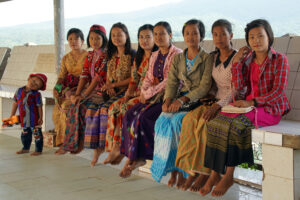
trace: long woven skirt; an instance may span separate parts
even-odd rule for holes
[[[76,105],[72,104],[70,107],[69,111],[67,113],[66,128],[63,149],[67,151],[76,151],[78,148],[79,141],[84,139],[85,121],[85,116],[87,109],[87,108],[91,102],[87,101],[84,102]]]
[[[108,118],[106,136],[106,143],[107,141],[106,151],[111,151],[113,145],[121,145],[121,134],[122,120],[127,110],[129,109],[136,104],[139,103],[139,97],[136,97],[131,99],[126,102],[123,102],[125,98],[126,97],[123,97],[113,103],[109,108],[108,114]]]
[[[52,117],[55,129],[56,135],[56,145],[60,145],[64,143],[64,140],[66,128],[66,123],[67,117],[66,115],[69,110],[72,103],[71,104],[70,96],[74,94],[75,94],[77,86],[72,88],[63,90],[64,94],[59,101],[58,103],[57,101],[53,109]],[[67,79],[72,76],[67,76],[66,79]]]
[[[245,114],[232,114],[222,113],[218,114],[216,118],[210,121],[207,125],[208,133],[206,149],[205,154],[205,161],[204,165],[209,168],[217,172],[221,173],[225,173],[226,169],[226,166],[236,166],[242,163],[249,163],[250,165],[254,163],[251,136],[251,129],[255,128],[254,123],[255,125],[256,121],[258,126],[268,126],[278,124],[282,116],[275,116],[270,114],[265,111],[263,107],[259,107],[254,110]]]
[[[188,113],[186,112],[180,112],[175,114],[171,113],[162,113],[157,120],[155,124],[154,152],[153,161],[151,167],[152,177],[158,182],[160,182],[161,178],[166,175],[170,172],[177,170],[183,173],[185,177],[189,174],[180,169],[175,167],[175,163],[180,136],[181,126],[183,117]]]
[[[147,105],[147,104],[138,103],[126,112],[123,119],[122,132],[121,153],[126,155],[130,160],[136,160],[139,158],[153,160],[154,140],[154,128],[155,122],[161,113],[162,109],[162,104],[160,103],[151,104]]]
[[[205,122],[202,118],[203,113],[210,107],[207,106],[201,106],[191,111],[183,118],[181,131],[180,138],[175,165],[176,167],[181,169],[192,174],[196,172],[197,173],[210,174],[210,169],[205,167],[204,166],[204,160],[205,152],[207,137],[207,127]]]
[[[96,149],[96,148],[100,148],[104,149],[106,144],[106,133],[107,127],[108,113],[108,109],[111,104],[116,101],[123,96],[124,96],[124,93],[123,93],[119,95],[111,98],[107,101],[101,104],[91,104],[88,108],[86,118],[86,126],[84,140],[84,144],[85,148]]]
[[[71,101],[68,99],[66,99],[59,105],[57,102],[54,106],[52,113],[52,117],[55,129],[56,135],[56,145],[60,145],[64,143],[64,140],[66,128],[66,123],[67,117],[66,115],[71,105]]]

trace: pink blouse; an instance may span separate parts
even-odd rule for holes
[[[165,89],[168,73],[174,56],[177,54],[182,52],[182,50],[172,45],[170,48],[167,58],[166,58],[163,71],[164,77],[163,81],[161,82],[157,85],[153,85],[154,81],[154,77],[153,72],[154,65],[158,55],[159,50],[152,53],[151,57],[150,58],[148,71],[142,85],[141,92],[144,96],[146,99],[150,99],[152,97],[156,94],[160,92]]]

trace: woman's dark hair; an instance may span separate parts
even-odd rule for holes
[[[106,36],[102,31],[98,30],[92,30],[91,32],[90,30],[87,38],[87,45],[89,49],[91,46],[89,41],[90,33],[93,32],[100,35],[102,38],[102,43],[101,48],[104,49],[107,45],[107,43],[108,41]]]
[[[273,45],[274,37],[273,31],[271,27],[271,26],[267,20],[261,19],[257,19],[247,24],[245,30],[245,35],[246,41],[249,47],[249,43],[248,41],[249,37],[249,33],[251,29],[259,27],[263,27],[265,30],[267,34],[269,41],[269,48]]]
[[[154,25],[154,28],[158,26],[163,26],[166,30],[168,33],[168,34],[172,34],[172,30],[170,24],[168,22],[164,21],[161,21],[157,23]],[[172,40],[170,38],[170,46],[172,44]]]
[[[211,31],[212,32],[214,31],[212,30],[216,27],[221,27],[219,26],[226,28],[226,29],[230,35],[231,33],[232,35],[232,25],[228,20],[224,19],[220,19],[216,21],[215,21],[212,26]]]
[[[190,19],[192,20],[187,21],[184,25],[182,29],[182,35],[184,35],[184,31],[187,25],[197,25],[198,29],[199,29],[200,37],[201,37],[200,40],[201,41],[204,39],[205,35],[205,27],[202,21],[200,20],[194,19]]]
[[[172,30],[170,24],[168,22],[164,21],[161,21],[157,23],[153,26],[155,27],[160,26],[162,26],[167,30],[168,34],[172,34]]]
[[[132,54],[132,51],[130,38],[129,33],[127,27],[123,23],[119,22],[114,24],[113,25],[110,30],[108,45],[108,51],[107,49],[108,59],[111,59],[113,55],[113,54],[117,52],[117,48],[112,42],[111,36],[111,32],[113,28],[118,28],[122,29],[122,30],[126,35],[125,51],[125,55]]]
[[[138,48],[136,54],[136,65],[137,69],[139,67],[141,63],[145,52],[143,48],[141,47],[139,43],[138,44]],[[154,29],[153,25],[149,24],[146,24],[142,26],[138,29],[138,33],[137,37],[139,38],[140,32],[144,30],[151,30],[149,31],[153,32],[153,27]],[[156,44],[154,42],[154,45],[152,49],[152,52],[156,51],[157,49],[158,51],[158,48]]]
[[[212,26],[211,31],[213,34],[213,29],[216,27],[225,27],[229,34],[232,34],[232,25],[228,20],[224,19],[220,19],[216,21],[215,21]],[[219,52],[219,50],[216,46],[216,52]],[[231,46],[233,46],[232,42],[230,41]]]
[[[74,33],[77,37],[79,37],[83,42],[84,40],[84,35],[82,31],[80,29],[76,28],[72,28],[68,31],[67,35],[67,39],[68,41],[69,36]]]

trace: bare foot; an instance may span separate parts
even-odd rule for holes
[[[190,191],[194,192],[198,192],[204,185],[208,179],[209,177],[208,175],[200,174],[196,180],[195,181],[193,185],[191,186]]]
[[[123,153],[122,155],[121,153],[116,159],[111,162],[111,165],[116,165],[120,164],[120,163],[124,157]]]
[[[171,175],[170,180],[169,178],[168,185],[169,187],[173,187],[177,180],[177,176],[178,170],[177,172],[176,170],[172,172]]]
[[[67,153],[68,152],[62,149],[58,149],[55,153],[55,155],[62,155]]]
[[[83,139],[79,141],[78,147],[76,151],[71,151],[71,154],[79,154],[84,148],[84,140]]]
[[[212,172],[212,173],[209,177],[205,184],[200,190],[200,195],[201,193],[203,197],[204,196],[211,192],[213,186],[216,185],[217,185],[221,178],[219,173],[215,172]]]
[[[125,178],[129,177],[131,175],[132,171],[130,167],[131,163],[132,165],[132,160],[131,162],[128,158],[127,160],[119,175],[120,177]]]
[[[103,162],[103,164],[108,164],[112,161],[111,160],[112,155],[111,157],[112,152],[109,152],[108,156],[107,157]]]
[[[78,154],[84,149],[82,148],[77,147],[79,148],[75,151],[72,151],[69,153],[74,154]]]
[[[63,150],[63,145],[60,145],[58,150],[54,152],[56,153],[54,154],[56,154],[62,150]]]
[[[118,145],[113,145],[113,147],[107,158],[104,160],[103,164],[107,164],[111,163],[117,159],[121,155],[120,152],[120,146]]]
[[[223,196],[227,191],[233,184],[234,182],[232,177],[227,176],[223,176],[219,183],[216,186],[212,192],[212,196]]]
[[[186,181],[182,186],[182,187],[179,188],[184,191],[185,191],[190,188],[194,181],[198,176],[200,174],[195,174],[194,176],[190,175],[189,176]]]
[[[178,178],[176,187],[179,189],[180,188],[185,184],[186,180],[186,178],[184,178],[183,174],[180,172],[178,172]]]
[[[98,148],[94,150],[94,153],[93,158],[90,164],[91,166],[92,167],[93,167],[97,164],[99,157],[104,150],[100,148]]]
[[[17,151],[16,154],[20,154],[29,153],[29,150],[22,150],[24,149]]]
[[[77,154],[81,152],[74,151],[70,151],[70,154]]]
[[[139,159],[135,161],[131,164],[129,166],[132,171],[146,164],[146,161],[143,159]]]
[[[42,154],[42,152],[33,152],[29,155],[34,156],[38,156]]]

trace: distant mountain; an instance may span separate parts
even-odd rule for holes
[[[184,23],[191,18],[201,19],[204,23],[206,27],[206,39],[211,39],[210,29],[213,22],[218,19],[223,18],[227,19],[233,23],[234,33],[234,38],[244,38],[244,28],[247,23],[256,18],[263,18],[268,20],[272,26],[276,37],[289,33],[300,35],[300,11],[297,0],[290,0],[286,1],[278,0],[269,1],[263,0],[258,4],[250,1],[229,1],[212,0],[203,2],[199,0],[186,0],[181,2],[155,7],[133,12],[114,14],[102,14],[78,18],[65,19],[65,33],[72,27],[78,27],[87,35],[89,28],[92,24],[100,24],[105,26],[108,33],[111,26],[115,23],[120,21],[127,25],[129,30],[132,42],[137,42],[137,33],[138,27],[146,23],[156,24],[159,21],[167,21],[171,24],[173,31],[173,41],[183,41],[181,30]],[[24,43],[31,42],[38,44],[54,44],[54,25],[52,20],[46,22],[31,24],[27,24],[11,27],[0,28],[0,46],[6,46],[11,47],[17,45],[23,45]]]

